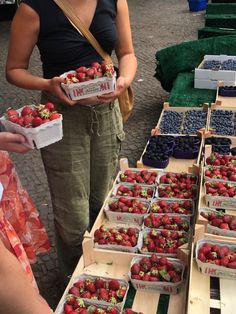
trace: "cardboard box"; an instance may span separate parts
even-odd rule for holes
[[[40,125],[40,126],[33,128],[26,128],[21,126],[6,119],[4,116],[0,118],[0,122],[4,127],[6,131],[16,133],[22,134],[27,140],[26,144],[24,145],[32,149],[36,148],[39,149],[54,143],[62,139],[63,135],[62,122],[62,115],[60,115],[60,118],[51,121]],[[22,108],[16,111],[21,112]]]
[[[111,76],[113,77],[103,77],[95,79],[88,81],[76,83],[71,83],[67,84],[63,83],[61,85],[68,97],[72,100],[77,100],[84,99],[89,97],[101,95],[109,93],[114,91],[116,87],[116,75]],[[69,73],[73,74],[77,73],[74,71],[69,71],[60,76],[62,77],[66,77]]]

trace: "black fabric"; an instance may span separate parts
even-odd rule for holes
[[[88,66],[95,61],[101,61],[100,55],[96,52],[87,39],[82,36],[70,23],[60,8],[55,4],[53,0],[22,0],[22,2],[28,5],[38,13],[40,20],[40,31],[37,45],[39,49],[43,66],[43,73],[45,78],[51,78],[60,75],[65,72],[76,68],[80,66]],[[111,54],[116,44],[117,36],[115,21],[117,9],[117,0],[98,0],[95,14],[90,27],[91,32],[106,52]]]

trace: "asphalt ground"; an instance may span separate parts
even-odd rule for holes
[[[187,0],[128,0],[134,45],[139,65],[133,87],[135,95],[135,109],[130,119],[125,126],[126,138],[122,145],[121,157],[128,157],[130,167],[135,167],[137,161],[140,157],[150,134],[150,130],[156,125],[164,103],[168,97],[168,93],[162,89],[161,85],[154,77],[156,63],[155,56],[157,50],[185,41],[197,39],[197,30],[204,26],[204,17],[205,11],[197,12],[189,12]],[[51,252],[38,256],[38,262],[32,266],[42,296],[47,300],[51,307],[55,308],[62,294],[59,283],[57,255],[55,248],[55,239],[52,207],[46,178],[39,151],[34,150],[25,155],[11,154],[23,185],[29,193],[37,207],[52,244]],[[11,20],[0,21],[0,116],[10,105],[17,108],[27,104],[39,102],[40,93],[36,91],[28,91],[9,85],[5,79],[5,65]],[[38,50],[35,48],[30,63],[30,70],[34,73],[41,75],[41,67]]]

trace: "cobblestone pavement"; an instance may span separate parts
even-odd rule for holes
[[[188,40],[197,39],[197,29],[204,26],[204,11],[193,13],[189,12],[187,0],[128,0],[133,34],[133,39],[139,66],[135,81],[133,85],[134,89],[136,106],[132,116],[125,126],[126,136],[121,153],[121,157],[127,157],[129,161],[129,165],[134,167],[142,152],[149,136],[151,128],[155,126],[159,117],[163,102],[167,100],[168,94],[161,87],[159,82],[153,77],[155,68],[155,54],[157,50],[164,48],[173,44]],[[37,207],[47,230],[52,244],[52,249],[50,253],[39,256],[38,262],[32,267],[39,286],[41,293],[47,300],[52,307],[55,308],[61,296],[61,292],[59,288],[57,258],[54,243],[54,236],[53,215],[46,177],[40,157],[39,151],[30,151],[26,156],[11,154],[23,184],[31,196]],[[1,53],[0,62],[0,77],[2,77],[0,84],[0,115],[8,106],[13,106],[20,107],[28,103],[37,103],[39,100],[39,92],[31,91],[27,91],[11,86],[6,82],[4,72],[10,26],[10,21],[0,22],[0,49]],[[33,73],[41,74],[41,71],[38,52],[35,48],[30,64],[30,68]]]

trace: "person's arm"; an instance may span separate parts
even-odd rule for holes
[[[118,40],[115,49],[118,61],[119,71],[119,77],[117,81],[116,88],[115,92],[110,94],[99,96],[99,99],[109,101],[109,97],[111,97],[111,100],[118,97],[123,90],[131,84],[135,76],[137,68],[137,60],[134,51],[132,40],[132,38],[127,0],[117,0],[117,15],[116,19],[117,33]]]
[[[17,86],[25,89],[47,91],[53,94],[62,101],[70,105],[74,105],[77,102],[69,100],[69,99],[62,90],[60,85],[63,79],[59,77],[55,77],[51,79],[47,79],[34,75],[28,71],[29,61],[33,50],[37,42],[39,33],[40,23],[38,14],[29,6],[23,3],[22,3],[16,12],[12,22],[11,29],[6,67],[6,78],[8,82]]]
[[[28,152],[31,149],[24,145],[26,142],[26,140],[24,136],[20,134],[16,134],[8,132],[0,132],[0,150],[4,150],[9,152],[24,153]]]
[[[0,313],[28,314],[49,314],[53,313],[52,311],[46,302],[37,292],[33,287],[21,267],[18,261],[14,255],[7,250],[1,241],[0,242],[0,306]]]

